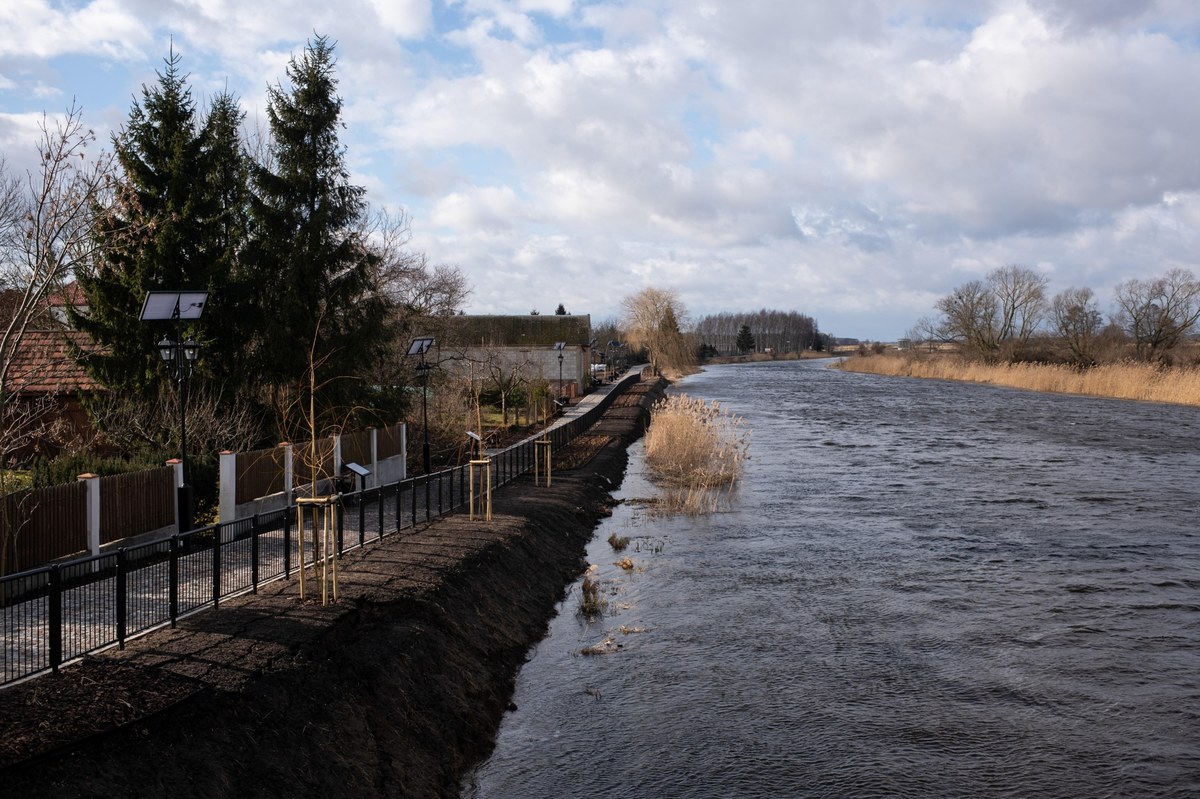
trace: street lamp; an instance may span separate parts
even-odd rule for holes
[[[193,529],[193,495],[189,477],[186,438],[186,410],[187,384],[199,356],[200,346],[195,340],[190,338],[182,343],[165,336],[157,345],[160,357],[177,385],[177,393],[179,405],[180,439],[180,452],[182,483],[178,490],[179,514],[179,533]]]
[[[564,358],[563,351],[565,347],[565,342],[559,341],[554,344],[554,349],[558,351],[559,377],[558,382],[559,394],[560,400],[565,397],[563,378],[563,364]]]
[[[428,371],[435,367],[426,363],[425,354],[435,343],[435,339],[431,337],[418,337],[413,340],[408,350],[408,356],[419,356],[420,360],[417,369],[422,379],[422,410],[423,432],[423,466],[425,475],[431,473],[431,453],[428,435],[427,402],[427,395],[428,391],[427,380]]]
[[[165,337],[156,344],[160,358],[170,371],[172,378],[177,383],[180,420],[180,444],[181,484],[177,490],[179,533],[193,529],[193,491],[189,481],[186,441],[186,406],[187,384],[199,356],[200,346],[193,338],[183,339],[183,322],[199,320],[209,295],[204,291],[149,291],[145,297],[140,315],[142,321],[172,321],[176,323],[176,338]]]

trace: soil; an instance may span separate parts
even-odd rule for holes
[[[456,514],[342,556],[338,602],[300,601],[296,579],[281,581],[133,641],[48,675],[0,691],[0,781],[7,795],[71,797],[372,796],[457,797],[463,776],[490,753],[502,715],[510,705],[515,677],[531,646],[540,639],[566,587],[583,571],[585,548],[625,471],[627,445],[641,434],[662,382],[636,384],[576,446],[557,453],[552,488],[519,481],[496,492],[491,524]]]

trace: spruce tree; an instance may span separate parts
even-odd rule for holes
[[[336,94],[334,44],[321,35],[308,43],[302,55],[293,58],[287,69],[290,91],[278,86],[269,88],[270,164],[254,166],[252,215],[255,228],[250,267],[255,271],[261,317],[255,337],[255,367],[277,411],[308,389],[310,362],[316,372],[312,383],[320,387],[323,402],[342,409],[363,405],[364,392],[374,381],[360,379],[376,371],[385,343],[386,301],[373,284],[375,257],[359,235],[366,209],[363,188],[351,184],[339,135],[342,101]],[[282,430],[287,435],[300,430]]]
[[[153,391],[165,378],[155,344],[165,331],[138,319],[147,289],[199,289],[199,254],[192,207],[199,179],[196,166],[200,156],[200,141],[196,132],[194,103],[179,67],[179,57],[172,51],[166,61],[166,69],[153,87],[143,86],[142,103],[135,102],[124,130],[114,136],[114,149],[120,170],[113,204],[99,215],[97,227],[101,258],[95,269],[76,274],[89,308],[85,314],[72,313],[72,321],[104,349],[86,361],[92,375],[111,389],[139,392]]]
[[[207,236],[207,248],[211,267],[206,287],[209,297],[203,317],[203,343],[208,354],[200,364],[218,394],[228,400],[238,395],[251,399],[257,391],[249,369],[248,348],[257,326],[250,288],[254,279],[243,264],[243,255],[249,239],[250,185],[249,160],[245,154],[240,133],[244,115],[233,95],[223,91],[214,98],[202,129],[202,147],[206,181],[205,204],[201,216]]]
[[[202,319],[183,328],[183,336],[197,339],[203,346],[199,372],[217,375],[222,388],[237,390],[229,379],[230,370],[242,361],[235,328],[229,323],[227,306],[237,280],[237,252],[244,246],[245,228],[231,221],[245,214],[245,176],[237,130],[241,117],[231,97],[219,96],[204,125],[199,124],[195,103],[180,67],[180,57],[172,50],[156,85],[144,87],[141,103],[135,101],[125,128],[113,138],[119,170],[113,203],[100,211],[96,228],[101,258],[93,269],[76,273],[88,305],[85,314],[71,309],[72,322],[102,347],[85,361],[92,375],[112,390],[152,396],[169,378],[160,361],[156,344],[166,333],[175,336],[181,331],[139,319],[146,292],[156,290],[207,290],[210,294]]]
[[[743,325],[740,329],[736,338],[735,345],[741,354],[754,350],[756,346],[756,342],[749,325]]]

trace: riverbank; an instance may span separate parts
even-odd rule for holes
[[[819,352],[811,350],[805,350],[800,352],[792,351],[777,354],[759,353],[750,353],[743,355],[736,355],[714,356],[705,360],[701,365],[708,364],[753,363],[780,361],[809,360],[824,359],[836,356],[827,352]]]
[[[1036,391],[1074,394],[1108,398],[1200,406],[1200,370],[1181,368],[1163,368],[1143,363],[1106,364],[1082,370],[1060,365],[1023,363],[1011,364],[988,364],[965,360],[951,355],[900,353],[848,357],[836,366],[846,371],[884,375],[975,382]]]
[[[569,447],[555,457],[560,466],[549,489],[521,481],[494,494],[494,520],[489,525],[457,513],[342,558],[341,599],[331,607],[299,602],[297,581],[279,581],[204,613],[79,664],[0,692],[0,780],[13,795],[214,797],[219,796],[455,796],[463,774],[490,751],[499,722],[511,699],[514,678],[530,647],[540,639],[566,586],[584,569],[583,553],[598,521],[609,513],[610,491],[624,476],[627,446],[643,432],[651,403],[664,393],[662,381],[634,385],[578,443],[591,457],[585,461]]]

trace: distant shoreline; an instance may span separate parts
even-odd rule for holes
[[[806,350],[801,352],[789,352],[776,355],[764,353],[750,353],[745,355],[727,356],[713,356],[697,364],[701,367],[710,364],[750,363],[761,363],[779,361],[810,360],[835,358],[844,356],[835,353]]]
[[[1026,363],[1006,364],[987,364],[945,354],[923,355],[912,353],[849,356],[834,367],[847,371],[880,375],[950,380],[998,385],[1019,389],[1126,400],[1164,403],[1200,407],[1200,370],[1193,368],[1167,368],[1145,363],[1126,362],[1100,365],[1084,370],[1063,365]]]

